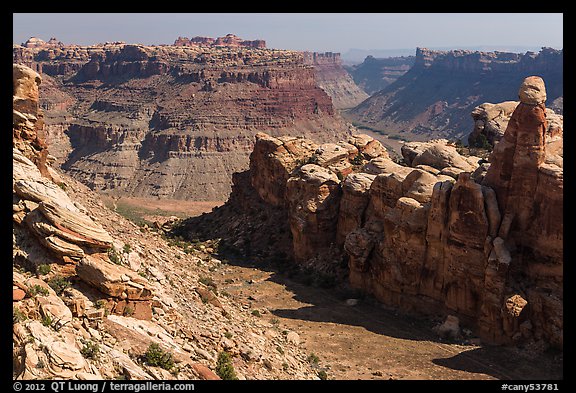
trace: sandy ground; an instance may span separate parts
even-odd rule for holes
[[[315,354],[320,359],[318,367],[326,371],[329,379],[350,380],[378,380],[401,379],[434,380],[491,380],[562,379],[562,355],[554,354],[535,355],[510,348],[458,344],[442,341],[432,331],[433,321],[406,316],[384,307],[374,300],[359,300],[358,304],[351,306],[346,303],[348,293],[306,285],[272,269],[251,265],[251,261],[243,260],[225,263],[212,275],[220,292],[224,291],[242,304],[260,311],[261,317],[276,321],[279,331],[284,330],[297,332],[306,353]],[[199,202],[134,198],[121,198],[115,202],[139,211],[156,212],[158,218],[173,215],[185,217],[208,212],[223,202]],[[107,203],[113,202],[109,197]]]
[[[215,207],[222,205],[224,201],[192,201],[168,199],[139,198],[137,197],[119,197],[114,198],[107,195],[100,195],[107,207],[114,209],[114,204],[118,207],[130,208],[143,218],[149,221],[153,221],[161,217],[174,216],[182,218],[197,216],[211,211]]]
[[[550,355],[532,356],[514,349],[444,342],[432,332],[433,321],[398,314],[370,299],[360,300],[357,305],[351,306],[346,303],[346,298],[333,289],[322,289],[294,281],[274,271],[267,271],[260,268],[227,264],[215,275],[219,290],[224,290],[240,302],[260,311],[262,318],[276,319],[280,330],[296,331],[307,353],[313,353],[320,359],[319,367],[326,370],[329,379],[350,380],[380,380],[399,379],[422,380],[489,380],[562,379],[561,359]]]

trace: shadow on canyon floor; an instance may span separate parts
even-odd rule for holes
[[[285,289],[287,295],[297,302],[298,307],[292,307],[278,293],[273,293],[263,285],[257,286],[264,305],[274,317],[296,321],[317,322],[324,326],[331,324],[345,325],[359,327],[375,334],[414,343],[409,345],[421,345],[435,348],[436,354],[441,356],[430,359],[432,363],[450,370],[464,372],[473,375],[488,375],[498,379],[509,380],[546,379],[562,379],[562,353],[548,352],[533,353],[526,349],[497,346],[485,346],[479,347],[459,342],[445,340],[436,335],[432,329],[442,319],[411,315],[386,307],[374,299],[349,288],[345,283],[323,287],[316,282],[310,284],[308,276],[299,275],[290,270],[278,269],[278,265],[273,263],[259,263],[239,257],[226,259],[227,265],[255,269],[266,277],[261,284],[277,284]],[[346,299],[356,299],[357,303],[353,305],[347,304]],[[250,291],[251,284],[245,284],[244,288]]]

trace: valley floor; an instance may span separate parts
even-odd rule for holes
[[[214,277],[220,291],[227,291],[234,299],[252,309],[260,310],[262,318],[269,319],[278,325],[279,329],[298,332],[300,344],[308,354],[315,354],[319,359],[318,368],[326,371],[329,379],[348,380],[390,379],[443,380],[520,380],[533,379],[542,380],[562,378],[562,364],[561,355],[545,354],[534,356],[527,351],[521,351],[511,348],[491,347],[443,342],[432,331],[433,321],[418,319],[400,315],[369,299],[361,300],[355,306],[348,305],[345,293],[311,286],[295,281],[277,272],[261,270],[255,267],[223,264]]]
[[[275,326],[277,332],[297,332],[297,345],[308,355],[318,371],[325,370],[328,379],[347,380],[406,380],[546,380],[563,378],[562,353],[531,354],[529,349],[520,350],[512,348],[484,346],[461,342],[442,341],[431,329],[440,321],[411,317],[397,313],[370,298],[360,298],[346,302],[353,296],[353,291],[335,288],[323,288],[306,283],[301,276],[278,272],[277,267],[257,266],[246,260],[230,261],[216,255],[223,263],[212,268],[210,277],[218,288],[218,292],[230,297],[231,301],[263,322]],[[122,198],[117,203],[117,211],[128,208],[146,219],[153,210],[157,217],[162,218],[189,210],[188,217],[210,211],[218,202],[155,201],[135,198]]]

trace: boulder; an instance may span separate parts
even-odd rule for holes
[[[79,261],[76,270],[78,277],[107,295],[124,300],[151,300],[153,295],[153,291],[148,281],[133,271],[120,265],[113,264],[100,254],[94,254],[92,255],[87,255]],[[128,282],[123,278],[128,277]]]

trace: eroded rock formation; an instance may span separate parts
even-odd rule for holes
[[[407,167],[393,162],[383,148],[367,148],[375,142],[366,136],[352,136],[346,143],[326,144],[316,148],[310,141],[294,138],[279,139],[260,134],[251,158],[250,170],[237,176],[244,188],[236,188],[230,201],[211,215],[189,220],[185,230],[197,234],[200,227],[208,233],[210,225],[236,249],[271,258],[278,249],[255,239],[254,232],[273,234],[274,240],[282,238],[283,251],[296,263],[324,273],[342,274],[342,262],[347,261],[349,284],[371,294],[384,303],[401,309],[431,315],[451,315],[463,326],[471,328],[486,342],[507,344],[535,340],[561,349],[562,343],[563,184],[561,127],[548,133],[544,102],[545,90],[541,77],[529,77],[522,84],[519,94],[521,101],[512,114],[503,137],[495,146],[485,176],[477,176],[488,166],[477,157],[464,157],[445,140],[406,144],[402,151]],[[274,215],[274,221],[254,221],[259,214]],[[288,226],[291,234],[274,232]],[[237,243],[225,236],[227,232],[235,239],[242,237]]]
[[[228,34],[223,37],[219,37],[215,39],[210,37],[202,37],[198,36],[190,38],[184,37],[179,37],[174,41],[174,46],[224,46],[237,47],[260,48],[266,48],[266,42],[263,40],[243,40],[235,35],[233,34]]]
[[[500,103],[516,97],[518,87],[526,77],[537,74],[547,81],[549,103],[563,96],[563,51],[545,47],[538,53],[528,52],[524,54],[500,52],[484,52],[463,50],[437,51],[417,47],[415,64],[392,84],[377,92],[359,105],[345,114],[346,118],[364,126],[388,132],[407,132],[403,135],[409,140],[438,138],[457,139],[465,139],[469,131],[470,112],[483,103]],[[506,112],[512,113],[509,107]]]
[[[346,67],[356,84],[370,95],[375,93],[383,89],[395,81],[409,70],[413,65],[415,60],[414,56],[391,57],[385,58],[375,58],[372,56],[367,56],[361,64]]]
[[[307,379],[315,377],[304,352],[279,334],[260,337],[261,333],[272,326],[245,314],[242,305],[216,292],[202,282],[221,262],[206,253],[185,253],[179,248],[169,244],[156,233],[145,231],[104,207],[102,201],[85,186],[52,168],[49,161],[41,159],[47,155],[37,91],[43,81],[39,74],[21,65],[14,65],[13,188],[13,330],[13,379],[71,379],[89,380],[108,379],[166,380],[173,379],[221,379],[215,372],[218,353],[226,349],[231,355],[239,379]],[[156,355],[172,361],[161,364],[154,363],[145,355],[152,345],[156,345]]]
[[[339,53],[327,52],[323,53],[311,52],[304,52],[304,63],[314,66],[316,80],[318,84],[331,98],[336,109],[344,109],[351,108],[356,106],[370,96],[358,86],[356,84],[343,66],[341,58]]]
[[[264,131],[276,136],[298,134],[321,142],[343,138],[348,134],[348,127],[335,111],[331,98],[318,86],[313,66],[304,63],[303,54],[298,52],[235,45],[236,39],[231,38],[211,45],[173,46],[148,46],[110,43],[88,47],[71,46],[48,48],[15,47],[13,53],[14,60],[47,75],[46,96],[41,104],[46,110],[47,144],[55,147],[51,152],[66,171],[95,190],[126,195],[183,199],[224,200],[230,192],[232,173],[246,169],[256,133]]]

